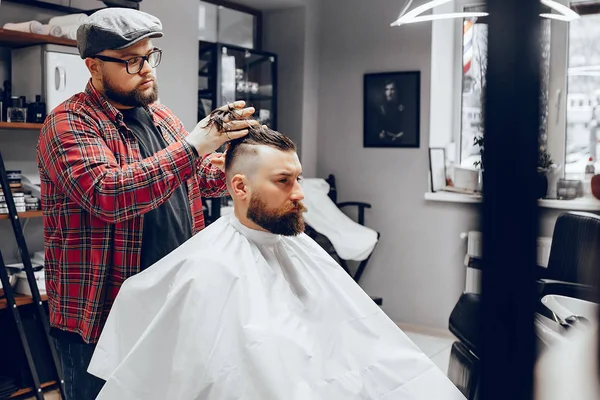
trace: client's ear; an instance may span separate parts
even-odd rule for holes
[[[236,197],[241,200],[245,200],[250,197],[248,181],[246,176],[241,174],[237,174],[232,177],[231,182],[231,195]]]

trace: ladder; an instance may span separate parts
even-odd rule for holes
[[[39,329],[43,329],[44,335],[52,357],[55,375],[55,380],[59,383],[59,387],[62,398],[66,399],[61,367],[57,352],[49,331],[49,323],[37,285],[29,253],[9,183],[4,161],[0,152],[0,182],[7,206],[12,227],[32,295],[33,302],[40,324]],[[25,331],[19,311],[14,292],[10,284],[5,262],[0,251],[0,276],[8,307],[15,323],[23,350],[25,354],[33,383],[35,395],[38,400],[44,400],[44,392]]]

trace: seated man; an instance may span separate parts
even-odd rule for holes
[[[332,258],[304,233],[301,175],[302,171],[294,143],[284,136],[263,126],[251,129],[246,137],[232,141],[226,155],[225,170],[229,192],[234,202],[234,212],[221,218],[154,265],[124,283],[111,311],[88,370],[106,381],[98,400],[143,400],[347,400],[380,399],[456,400],[464,398],[443,373],[421,352]]]

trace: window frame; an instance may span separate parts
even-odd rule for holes
[[[562,168],[561,177],[565,174],[567,118],[567,81],[569,38],[569,24],[561,21],[551,20],[550,45],[550,64],[548,88],[548,114],[547,137],[547,149],[556,164]],[[455,149],[455,165],[460,166],[462,162],[462,120],[463,98],[462,90],[463,84],[463,18],[457,18],[455,22],[455,33],[453,45],[455,50],[454,64],[454,71],[453,102],[454,106],[453,113],[454,117],[453,125]],[[457,0],[455,6],[456,12],[464,12],[466,7],[485,5],[481,0]],[[562,4],[568,6],[570,0],[556,0]]]

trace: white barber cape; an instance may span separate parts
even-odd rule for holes
[[[353,400],[381,399],[464,400],[463,396],[436,365],[412,343],[331,257],[307,236],[284,237],[247,228],[232,214],[221,218],[148,269],[125,281],[113,306],[88,369],[89,373],[105,380],[106,384],[97,398],[101,400]]]

